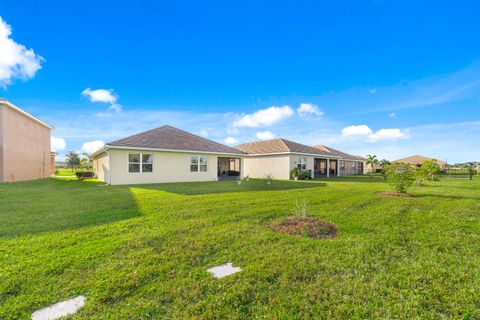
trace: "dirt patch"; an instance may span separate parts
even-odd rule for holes
[[[271,229],[276,232],[296,237],[308,237],[318,239],[330,239],[334,238],[338,230],[337,226],[335,224],[323,221],[313,217],[301,218],[292,216],[280,221],[276,221],[271,224]]]
[[[383,196],[398,197],[414,197],[416,196],[412,194],[400,193],[388,191],[384,192],[382,192],[379,194]]]

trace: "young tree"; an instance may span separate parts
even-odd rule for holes
[[[369,173],[369,177],[372,171],[373,173],[374,167],[377,163],[378,165],[378,160],[376,155],[372,155],[368,154],[366,158],[366,163],[367,167],[369,165],[371,169]]]
[[[83,156],[80,160],[81,167],[85,168],[86,170],[90,170],[92,167],[92,162],[91,158],[89,154],[85,152],[83,152],[82,155]]]
[[[406,193],[408,189],[412,186],[415,181],[415,171],[410,165],[402,163],[395,162],[388,166],[386,173],[386,177],[387,181],[392,187],[395,192],[402,193]]]
[[[80,159],[79,154],[72,150],[66,153],[66,161],[67,167],[69,167],[73,169],[75,169],[80,166]]]
[[[425,175],[432,181],[436,180],[435,179],[435,175],[440,171],[440,167],[436,160],[435,159],[432,159],[425,161],[420,168],[420,170],[424,171]]]
[[[379,165],[381,169],[383,178],[386,179],[386,171],[389,165],[391,164],[390,161],[389,161],[385,159],[381,159],[383,160],[379,161]]]

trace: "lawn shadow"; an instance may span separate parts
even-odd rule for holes
[[[103,182],[92,180],[81,181],[70,179],[56,179],[52,178],[40,180],[5,184],[0,186],[0,237],[9,238],[47,232],[53,232],[105,224],[141,216],[141,212],[129,188],[123,187],[105,187]]]
[[[197,195],[214,194],[231,193],[248,192],[271,191],[277,191],[325,187],[327,184],[317,181],[299,181],[275,180],[269,185],[263,180],[252,179],[249,181],[244,181],[239,185],[235,180],[229,181],[194,182],[178,183],[165,183],[153,184],[133,185],[129,186],[141,189],[155,190],[182,195]]]
[[[386,182],[383,178],[379,177],[375,177],[361,176],[339,176],[341,177],[320,178],[316,178],[315,181],[330,182],[345,182],[364,183],[386,183]]]
[[[414,195],[418,198],[427,197],[432,197],[448,199],[455,200],[480,200],[480,195],[479,197],[463,196],[451,195],[433,194],[418,194]]]

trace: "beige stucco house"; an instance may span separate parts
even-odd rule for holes
[[[364,174],[365,164],[366,159],[360,156],[353,155],[322,145],[313,146],[329,154],[334,155],[338,157],[338,176],[355,175],[360,175]]]
[[[290,179],[291,172],[294,168],[298,168],[303,171],[307,171],[311,173],[312,178],[338,176],[339,174],[339,156],[322,149],[308,146],[284,139],[279,138],[265,141],[259,141],[242,144],[234,147],[248,154],[244,159],[244,174],[254,178],[261,178],[270,173],[275,179]]]
[[[420,166],[424,163],[429,160],[433,160],[434,161],[440,166],[441,170],[445,170],[448,166],[446,162],[432,158],[420,155],[415,155],[410,157],[399,159],[392,162],[396,162],[408,164],[412,166]]]
[[[51,166],[52,156],[50,142],[50,138],[52,127],[39,119],[21,109],[9,101],[0,98],[0,182],[10,182],[45,178],[51,176]]]
[[[99,179],[112,185],[133,184],[142,184],[170,182],[215,181],[225,179],[235,179],[243,175],[243,161],[245,153],[241,151],[170,126],[164,126],[147,131],[108,143],[92,155],[94,172]]]

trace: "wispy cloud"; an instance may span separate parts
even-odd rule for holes
[[[265,131],[261,132],[257,132],[256,134],[256,138],[260,140],[269,140],[274,138],[275,136],[272,132],[268,131]]]
[[[323,115],[324,113],[321,111],[320,110],[317,105],[309,103],[301,103],[299,107],[298,109],[297,107],[297,113],[298,113],[300,117],[314,116],[318,117]]]
[[[8,25],[0,16],[0,86],[6,88],[15,79],[27,80],[33,78],[38,70],[41,68],[41,62],[45,60],[35,53],[33,49],[28,49],[23,45],[16,42],[11,38],[12,30],[10,25]]]
[[[294,115],[294,110],[290,106],[286,105],[281,107],[273,106],[266,109],[261,109],[257,111],[252,114],[247,114],[242,116],[237,120],[233,124],[234,127],[251,127],[271,126],[280,121],[288,118]]]
[[[91,102],[96,103],[94,102],[106,103],[110,104],[109,108],[107,109],[117,112],[123,111],[121,105],[117,103],[118,97],[113,93],[115,92],[111,89],[97,89],[93,90],[90,88],[86,88],[86,89],[82,91],[82,95],[88,97],[90,101]]]
[[[65,139],[57,137],[52,136],[51,139],[51,150],[55,152],[59,152],[65,150],[66,146],[66,144]]]
[[[103,141],[99,140],[93,140],[95,141],[90,141],[83,143],[83,144],[80,151],[85,152],[88,154],[92,154],[96,151],[103,147],[105,144]]]
[[[238,143],[238,139],[234,137],[228,137],[224,139],[224,143],[228,145],[232,145]]]

